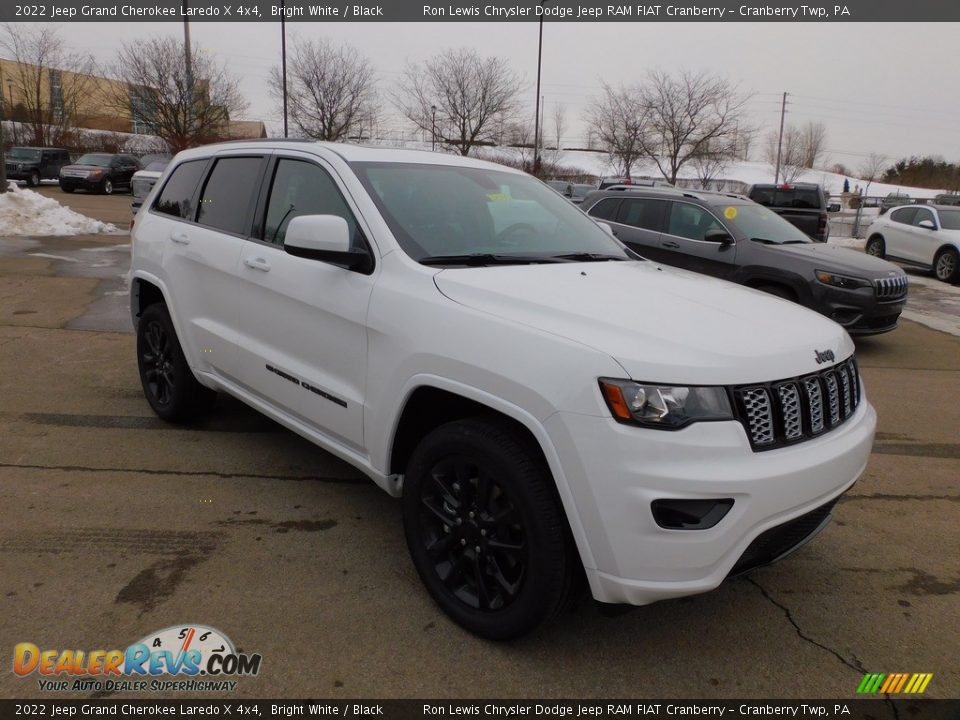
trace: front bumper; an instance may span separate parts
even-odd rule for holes
[[[873,287],[850,290],[832,287],[821,283],[815,283],[813,291],[813,309],[830,318],[845,328],[850,335],[868,335],[888,332],[896,328],[899,318],[905,307],[907,295],[891,300],[881,300],[877,298]]]
[[[829,504],[850,487],[862,473],[871,449],[876,422],[875,410],[863,401],[854,415],[842,425],[825,434],[799,444],[760,453],[753,452],[742,425],[737,422],[700,422],[678,431],[662,431],[619,424],[612,419],[568,413],[557,413],[546,422],[567,477],[595,567],[585,568],[594,598],[603,602],[642,605],[664,599],[705,592],[717,587],[729,574],[749,568],[736,567],[752,544],[764,533]],[[732,498],[735,504],[717,525],[705,530],[667,530],[656,523],[650,506],[655,500]],[[781,538],[756,555],[752,566],[767,563],[806,538],[802,533],[792,544]]]
[[[66,187],[72,189],[80,189],[92,191],[99,189],[103,182],[105,176],[101,176],[95,179],[91,179],[75,177],[59,177],[59,186],[62,188]]]

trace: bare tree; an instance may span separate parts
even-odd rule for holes
[[[748,162],[751,158],[751,152],[754,147],[759,131],[757,127],[741,121],[735,130],[735,159]]]
[[[11,84],[18,101],[17,107],[8,108],[8,115],[20,119],[13,142],[40,146],[65,145],[73,126],[83,123],[81,115],[93,85],[94,62],[91,56],[68,51],[56,28],[41,24],[4,24],[0,40],[0,50],[14,62],[6,78]]]
[[[566,110],[565,105],[561,103],[557,103],[554,107],[553,116],[555,146],[558,154],[561,149],[561,143],[566,127]]]
[[[132,115],[136,128],[160,136],[173,152],[226,137],[230,118],[244,112],[248,106],[239,90],[239,81],[202,48],[194,45],[191,53],[192,63],[188,66],[182,42],[173,37],[159,37],[132,41],[121,45],[111,71],[120,82],[108,89],[107,103],[117,112]]]
[[[604,83],[602,96],[593,99],[585,114],[585,120],[598,145],[608,153],[618,174],[625,177],[630,177],[634,166],[644,153],[644,147],[649,131],[648,114],[638,88],[621,86],[618,90]]]
[[[889,162],[888,158],[884,155],[877,153],[871,153],[867,157],[861,164],[859,168],[860,177],[867,182],[862,194],[866,195],[870,185],[882,175]]]
[[[706,73],[683,72],[675,77],[656,70],[649,77],[641,92],[642,103],[649,115],[649,133],[645,136],[644,153],[658,168],[665,179],[674,184],[680,168],[705,151],[708,145],[732,146],[737,126],[743,119],[745,105],[749,97],[725,80]]]
[[[827,133],[825,125],[821,122],[817,122],[809,121],[800,130],[800,141],[802,157],[802,165],[806,168],[814,168],[825,150]]]
[[[465,156],[477,145],[495,141],[499,122],[513,116],[517,110],[521,81],[504,59],[495,57],[482,57],[472,49],[446,50],[421,64],[407,64],[392,99],[398,110],[419,129],[432,132],[433,124],[432,107],[436,107],[437,127],[444,130],[443,141]]]
[[[708,146],[695,156],[691,161],[701,188],[706,189],[725,172],[730,162],[736,157],[736,145],[731,142],[727,144]]]
[[[349,45],[336,43],[322,39],[294,40],[288,67],[288,93],[290,117],[298,131],[304,136],[320,140],[335,141],[344,139],[376,124],[379,113],[375,72],[370,61]],[[271,70],[268,82],[271,94],[277,100],[282,99],[283,81],[281,69],[275,65]]]
[[[766,137],[764,156],[767,162],[771,165],[771,169],[776,170],[778,155],[780,160],[779,173],[779,179],[785,183],[793,183],[805,172],[802,135],[799,129],[794,126],[789,126],[784,129],[782,146],[779,146],[779,134],[777,130],[771,130]]]

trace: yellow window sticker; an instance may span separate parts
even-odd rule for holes
[[[490,201],[495,202],[507,202],[511,199],[510,196],[504,193],[492,193],[487,196]]]
[[[729,205],[724,211],[724,217],[729,220],[733,220],[737,217],[738,212],[736,208]]]

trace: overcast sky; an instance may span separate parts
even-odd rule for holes
[[[547,131],[551,133],[553,104],[564,103],[567,113],[566,143],[581,144],[585,131],[581,115],[603,80],[612,84],[636,82],[650,69],[712,71],[755,94],[748,107],[752,121],[765,130],[778,127],[781,94],[789,91],[787,122],[822,121],[827,127],[830,160],[855,169],[870,152],[880,152],[894,159],[914,154],[933,154],[960,161],[960,93],[956,92],[957,24],[835,23],[549,23],[545,23],[542,93],[546,98]],[[506,57],[527,82],[526,98],[532,118],[536,73],[537,23],[345,23],[287,22],[288,38],[325,36],[349,42],[374,62],[383,88],[392,85],[407,60],[419,61],[445,48],[467,46],[485,54]],[[274,129],[282,115],[266,89],[268,68],[280,60],[280,22],[257,23],[191,23],[192,41],[211,50],[242,77],[242,88],[250,103],[249,118],[263,119]],[[77,23],[58,26],[68,43],[106,62],[121,42],[153,35],[172,34],[182,38],[182,23]]]

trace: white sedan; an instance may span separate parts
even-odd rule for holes
[[[945,282],[960,282],[960,207],[940,205],[910,205],[892,209],[876,219],[869,228],[866,252],[871,255],[925,268],[933,271],[938,279]]]

